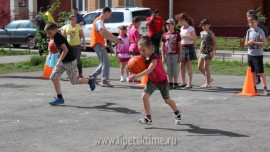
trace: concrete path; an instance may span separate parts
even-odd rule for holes
[[[102,88],[98,86],[94,92],[89,91],[89,85],[79,85],[73,86],[67,81],[60,81],[66,104],[59,106],[51,106],[47,103],[56,96],[51,81],[38,79],[42,72],[17,73],[0,75],[0,152],[7,152],[120,152],[124,151],[131,152],[237,152],[270,152],[270,129],[270,97],[263,96],[251,97],[240,97],[236,94],[241,91],[245,79],[241,76],[219,76],[213,75],[214,81],[211,89],[201,89],[197,87],[205,82],[202,75],[194,75],[194,88],[189,90],[170,90],[170,95],[182,112],[182,125],[174,126],[174,116],[171,109],[164,103],[158,90],[154,92],[150,99],[153,121],[153,125],[144,125],[137,123],[137,119],[145,116],[141,100],[142,89],[137,87],[133,84],[119,82],[119,69],[111,67],[111,80],[115,88]],[[87,68],[83,70],[86,77],[95,68]]]

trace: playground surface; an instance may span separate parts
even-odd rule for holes
[[[119,82],[119,69],[111,67],[111,81],[115,88],[102,88],[98,85],[95,91],[91,92],[88,85],[81,85],[73,86],[67,81],[60,81],[65,101],[65,105],[52,106],[47,103],[56,95],[52,83],[48,80],[38,79],[42,72],[16,73],[0,75],[0,151],[7,152],[89,152],[113,152],[128,151],[135,152],[139,151],[144,152],[219,152],[237,151],[250,152],[270,152],[270,128],[270,97],[265,96],[249,97],[236,96],[242,89],[245,77],[241,76],[223,76],[213,75],[214,82],[211,89],[202,89],[198,87],[204,83],[204,76],[194,74],[194,87],[189,90],[171,90],[170,95],[176,102],[182,113],[182,124],[177,127],[174,123],[174,116],[170,108],[164,103],[158,90],[156,90],[150,99],[153,121],[152,125],[143,125],[138,123],[137,119],[144,117],[141,99],[142,88],[138,88],[133,84]],[[84,68],[84,77],[95,68]],[[257,89],[262,92],[260,84]],[[270,85],[269,76],[267,83]]]

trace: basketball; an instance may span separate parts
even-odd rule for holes
[[[146,66],[145,59],[141,56],[134,56],[128,61],[127,66],[127,68],[131,73],[136,74],[143,72],[147,67]]]
[[[54,40],[50,40],[49,44],[49,48],[50,52],[54,53],[58,53],[58,51],[56,47],[55,46]]]

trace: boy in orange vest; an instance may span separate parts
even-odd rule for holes
[[[101,87],[114,87],[108,82],[110,69],[109,59],[106,48],[105,47],[105,42],[104,38],[106,38],[108,40],[113,41],[119,44],[123,44],[125,43],[121,40],[120,40],[115,36],[108,31],[107,30],[104,24],[104,20],[106,20],[110,18],[112,14],[112,12],[110,8],[109,7],[105,7],[102,12],[102,13],[99,17],[94,20],[93,25],[91,32],[90,48],[91,47],[92,47],[96,53],[101,63],[100,64],[93,73],[89,75],[90,79],[92,77],[96,78],[97,75],[102,74],[101,79]]]

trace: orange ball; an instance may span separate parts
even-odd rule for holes
[[[140,56],[134,56],[128,61],[127,66],[127,70],[128,68],[130,72],[134,74],[137,74],[143,72],[147,67],[146,68],[146,63],[144,57]]]
[[[54,40],[50,40],[49,45],[49,51],[53,53],[58,53],[58,51],[56,47],[55,46]]]

